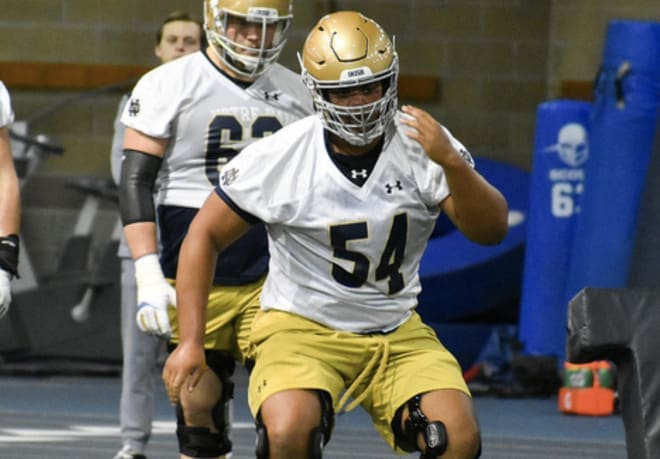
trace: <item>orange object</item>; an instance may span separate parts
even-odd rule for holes
[[[615,401],[615,391],[613,387],[612,366],[608,361],[596,361],[585,364],[572,364],[565,361],[564,368],[564,385],[559,389],[558,408],[562,413],[593,416],[605,416],[613,413]]]

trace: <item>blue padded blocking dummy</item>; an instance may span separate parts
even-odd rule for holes
[[[580,210],[582,192],[584,185],[584,168],[589,158],[588,127],[592,104],[588,102],[564,99],[542,103],[537,107],[534,152],[530,186],[529,207],[519,326],[519,340],[524,344],[524,352],[533,355],[552,355],[563,357],[565,348],[567,307],[565,300],[566,278],[575,223]]]
[[[580,215],[576,221],[565,299],[566,303],[585,287],[611,288],[626,287],[640,202],[653,142],[660,96],[660,23],[644,21],[614,21],[609,23],[605,42],[602,65],[596,80],[595,99],[590,122],[590,147],[591,157],[585,168],[585,186]]]

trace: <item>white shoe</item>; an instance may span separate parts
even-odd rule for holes
[[[129,445],[125,445],[112,459],[146,459],[146,456],[140,453],[135,452]]]

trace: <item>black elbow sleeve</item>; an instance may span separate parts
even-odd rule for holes
[[[121,176],[119,190],[120,211],[123,225],[139,222],[155,222],[155,209],[153,199],[154,186],[161,163],[162,158],[135,150],[124,149],[121,166]]]
[[[19,250],[19,237],[15,234],[11,234],[0,238],[0,268],[10,273],[15,277],[19,277],[17,269],[18,268]]]

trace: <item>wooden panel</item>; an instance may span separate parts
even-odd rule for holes
[[[439,83],[439,77],[425,76],[399,75],[399,97],[405,99],[417,101],[428,101],[436,99],[438,93]]]
[[[61,63],[35,62],[0,62],[0,79],[9,87],[14,88],[50,90],[54,89],[77,90],[86,90],[93,89],[116,83],[123,82],[141,75],[151,67],[144,66]]]
[[[575,99],[589,101],[593,101],[593,81],[577,80],[565,80],[560,82],[560,95],[562,98]]]
[[[151,66],[125,65],[87,64],[39,62],[0,62],[0,78],[8,87],[15,88],[46,90],[60,89],[69,90],[89,90],[129,80],[144,74]],[[438,93],[439,78],[430,76],[400,75],[399,80],[399,94],[401,98],[418,101],[426,101],[434,99]]]

